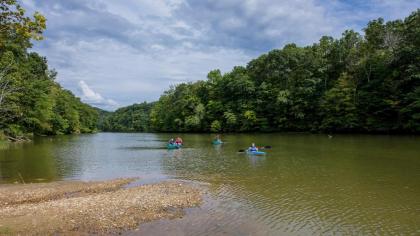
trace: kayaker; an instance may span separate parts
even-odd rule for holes
[[[251,147],[248,148],[248,151],[253,152],[259,151],[258,150],[258,149],[255,145],[255,143],[252,143]]]
[[[172,138],[168,141],[168,145],[169,144],[173,145],[175,143],[173,138]]]
[[[216,135],[215,139],[213,139],[217,142],[221,142],[220,135]]]
[[[183,144],[183,140],[179,137],[177,137],[175,141],[176,144],[178,145],[182,145]]]

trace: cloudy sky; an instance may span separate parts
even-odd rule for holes
[[[44,41],[35,42],[33,50],[47,57],[50,67],[58,70],[58,80],[62,86],[72,91],[84,101],[90,104],[109,110],[134,103],[157,100],[160,94],[170,86],[178,83],[205,79],[208,72],[213,69],[221,69],[225,73],[236,65],[245,65],[250,59],[275,48],[294,42],[301,46],[314,43],[323,35],[338,37],[344,30],[349,28],[361,31],[368,21],[380,17],[390,20],[407,17],[411,12],[420,7],[420,1],[415,0],[232,0],[63,0],[20,0],[29,13],[37,10],[48,18]]]

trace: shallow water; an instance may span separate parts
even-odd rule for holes
[[[328,235],[337,234],[420,235],[420,137],[398,136],[338,135],[330,138],[325,135],[295,134],[243,134],[222,136],[225,144],[216,146],[211,144],[212,135],[203,134],[182,134],[185,144],[181,150],[165,150],[166,141],[174,134],[136,134],[100,133],[91,135],[65,136],[50,138],[38,138],[32,143],[14,145],[0,149],[0,183],[13,182],[41,182],[66,179],[95,180],[123,177],[141,177],[142,183],[152,183],[167,179],[182,179],[208,185],[209,192],[203,207],[188,210],[188,214],[182,219],[161,221],[149,223],[140,228],[140,232],[155,234],[169,232],[173,234],[208,235],[302,235],[319,234]],[[250,156],[236,151],[246,148],[251,142],[256,142],[257,146],[270,145],[265,156]]]

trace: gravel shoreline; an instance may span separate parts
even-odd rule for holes
[[[171,181],[123,189],[123,186],[133,181],[135,179],[118,179],[109,181],[93,182],[80,182],[76,181],[41,184],[9,185],[0,185],[0,235],[12,235],[19,234],[26,235],[77,234],[108,234],[119,233],[127,230],[136,229],[140,223],[158,219],[177,217],[183,214],[182,208],[198,206],[202,201],[202,194],[200,190],[185,183]]]

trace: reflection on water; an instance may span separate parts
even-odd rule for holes
[[[174,221],[155,222],[145,225],[142,230],[152,230],[162,224],[171,232],[187,230],[192,234],[244,234],[261,235],[285,233],[294,235],[313,234],[419,234],[420,210],[420,137],[390,136],[337,135],[330,139],[324,135],[288,134],[227,135],[223,137],[226,143],[222,145],[211,145],[211,135],[183,134],[184,148],[177,150],[165,150],[166,141],[175,134],[127,134],[102,133],[93,135],[63,136],[52,138],[38,138],[32,143],[13,146],[0,151],[0,182],[22,181],[31,182],[70,179],[88,180],[138,176],[146,183],[172,178],[196,181],[210,185],[208,199],[201,208],[192,209],[185,218]],[[272,145],[266,156],[253,156],[237,152],[253,142],[260,146]]]

